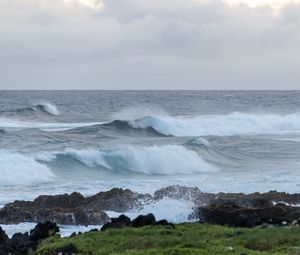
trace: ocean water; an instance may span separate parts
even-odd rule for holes
[[[18,199],[30,200],[41,194],[58,194],[76,191],[88,196],[114,187],[128,188],[134,191],[152,193],[159,188],[175,184],[198,187],[204,192],[262,192],[272,190],[291,192],[299,192],[300,184],[300,92],[293,91],[145,91],[0,91],[0,206]],[[143,210],[156,213],[157,217],[170,215],[172,221],[185,221],[191,206],[184,201],[166,201]],[[133,216],[140,212],[127,212]]]

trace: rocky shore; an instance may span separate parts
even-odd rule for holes
[[[222,193],[214,194],[201,192],[199,188],[194,188],[178,186],[170,186],[156,191],[153,195],[147,194],[139,194],[127,189],[112,189],[106,192],[101,192],[93,196],[85,197],[79,193],[68,194],[53,196],[39,196],[33,201],[15,201],[4,206],[0,211],[0,224],[16,224],[24,222],[31,222],[36,223],[48,221],[66,225],[104,225],[111,220],[105,211],[112,211],[120,213],[125,213],[133,209],[141,209],[146,205],[168,198],[179,200],[187,200],[193,202],[194,206],[193,212],[190,216],[191,220],[225,225],[247,227],[252,227],[263,224],[297,224],[300,217],[300,198],[300,194],[291,194],[273,191],[266,193],[255,193],[251,194],[233,193]]]
[[[230,193],[221,193],[215,194],[202,192],[197,188],[193,188],[178,186],[170,186],[156,191],[153,195],[136,193],[127,189],[113,189],[106,192],[101,192],[93,196],[85,197],[79,193],[66,194],[53,196],[39,196],[33,201],[15,201],[4,206],[0,211],[0,224],[16,224],[24,222],[38,223],[36,227],[28,233],[18,233],[9,238],[0,227],[0,254],[28,254],[35,251],[43,240],[58,233],[60,228],[55,224],[78,225],[99,225],[99,228],[92,231],[105,231],[109,229],[136,228],[147,226],[162,226],[173,230],[176,226],[166,220],[156,221],[154,214],[142,215],[132,220],[123,214],[133,209],[141,209],[145,206],[168,198],[178,200],[187,200],[194,203],[194,209],[189,218],[196,222],[223,225],[234,227],[245,227],[250,228],[260,225],[264,228],[276,226],[297,226],[300,221],[300,194],[291,194],[272,191],[265,193],[242,194]],[[69,244],[56,251],[52,254],[78,254],[77,248]],[[114,211],[122,214],[117,218],[110,218],[105,211]],[[75,232],[72,237],[76,236]]]

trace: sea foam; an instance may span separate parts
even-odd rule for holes
[[[271,114],[251,114],[235,112],[227,115],[204,115],[193,117],[181,117],[159,116],[148,116],[143,118],[127,121],[132,128],[140,128],[144,129],[148,128],[152,128],[161,134],[175,136],[201,136],[216,135],[221,136],[244,135],[269,134],[276,134],[294,132],[300,132],[300,114],[279,115]]]
[[[0,163],[1,167],[0,171],[1,175],[0,182],[1,185],[28,185],[45,182],[51,181],[54,175],[49,168],[42,164],[41,164],[31,157],[26,155],[26,156],[19,153],[5,150],[0,150]]]
[[[103,167],[113,172],[126,171],[149,175],[162,175],[189,174],[215,171],[216,169],[211,165],[203,160],[199,154],[180,145],[165,145],[163,146],[130,146],[118,149],[102,150],[67,150],[63,152],[56,153],[56,157],[68,157],[76,160],[91,168]],[[53,157],[49,157],[49,161],[53,161]]]

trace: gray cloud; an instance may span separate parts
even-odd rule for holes
[[[47,0],[43,1],[33,0],[0,0],[0,88],[5,89],[183,89],[297,89],[300,73],[297,69],[300,63],[300,4],[290,4],[276,14],[269,8],[250,8],[245,5],[231,7],[218,0],[171,0],[122,0],[103,0],[104,7],[100,10],[92,9],[75,2],[67,3],[62,0]]]

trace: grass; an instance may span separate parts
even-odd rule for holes
[[[266,255],[270,254],[274,255],[285,254],[300,255],[300,227],[262,228],[247,229],[233,228],[215,225],[192,223],[176,225],[176,229],[172,229],[164,227],[146,227],[138,229],[134,228],[118,229],[113,229],[102,232],[94,232],[84,234],[70,238],[64,238],[54,237],[47,240],[40,246],[37,252],[38,255],[46,255],[57,254],[57,249],[67,244],[71,244],[75,245],[82,255],[185,255],[191,255],[224,254],[253,255],[257,254]]]

